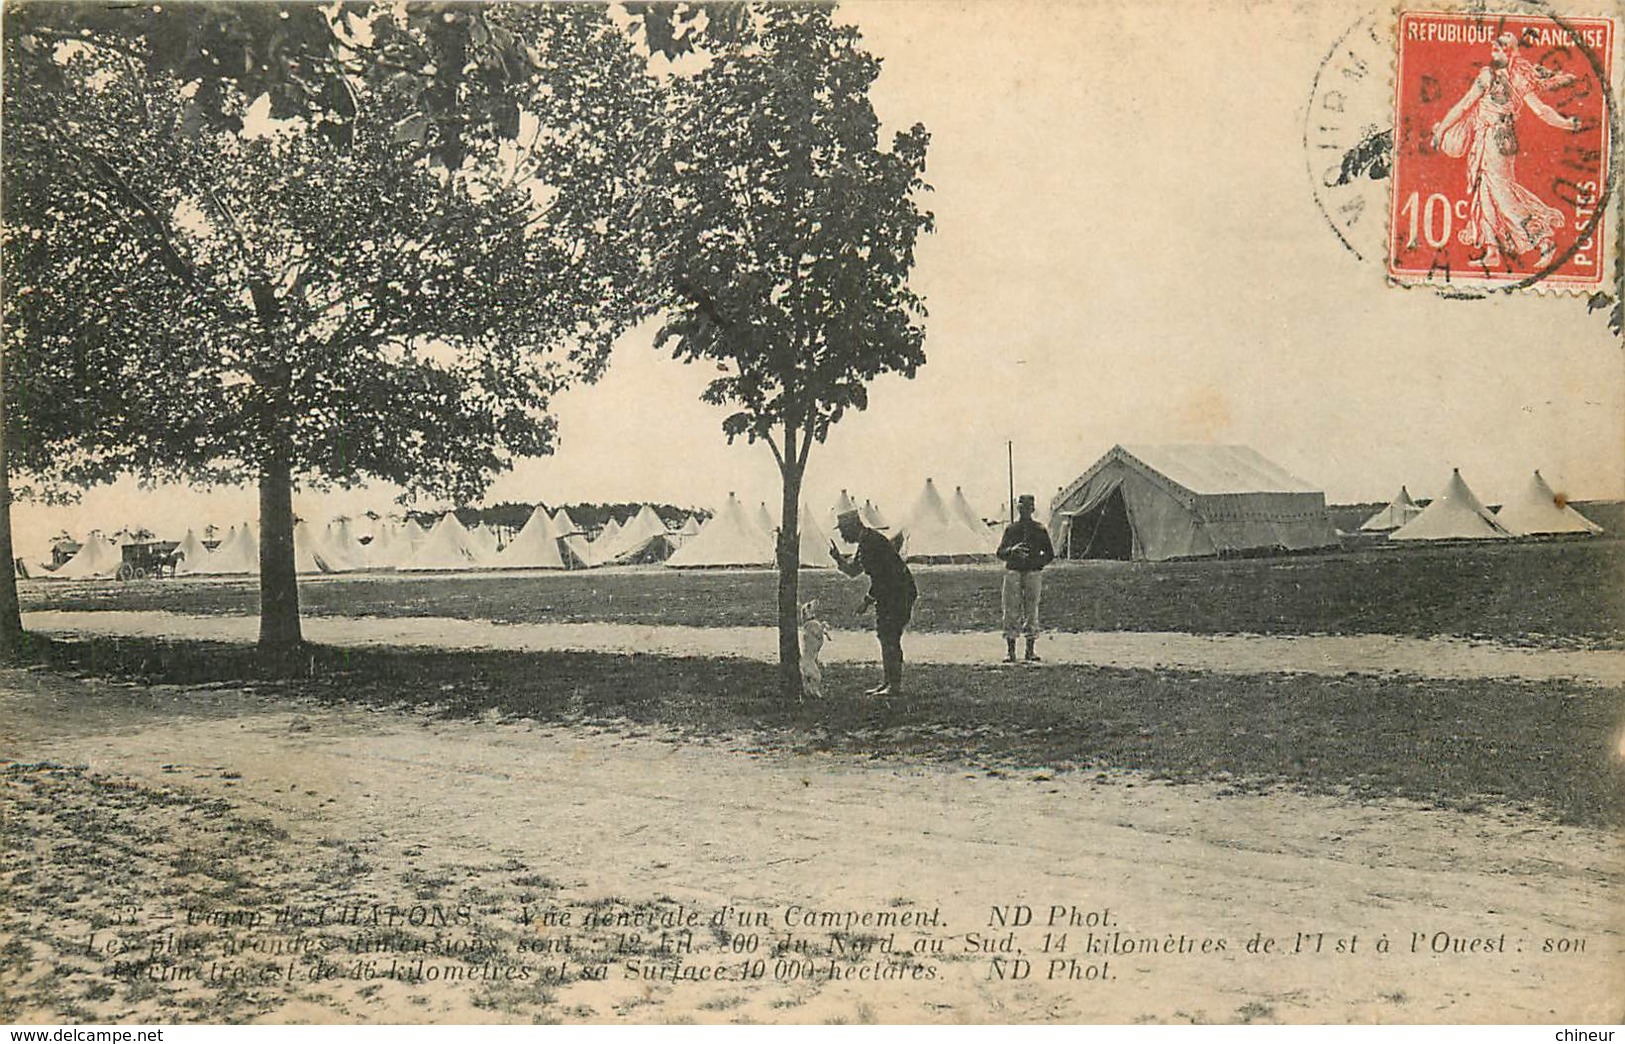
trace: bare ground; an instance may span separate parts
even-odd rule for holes
[[[1040,649],[1047,662],[1069,665],[1193,669],[1239,674],[1282,672],[1336,675],[1347,673],[1394,673],[1425,678],[1517,678],[1529,680],[1572,679],[1600,685],[1625,685],[1625,651],[1541,649],[1455,639],[1373,635],[1263,636],[1111,631],[1045,635]],[[777,633],[769,628],[710,628],[600,623],[529,624],[432,617],[387,618],[325,616],[303,621],[305,638],[323,644],[455,649],[548,650],[747,658],[770,662],[777,659]],[[24,614],[25,627],[46,634],[134,635],[248,642],[257,638],[257,618],[135,610],[39,611]],[[988,663],[1003,655],[1003,643],[996,633],[915,633],[905,637],[905,652],[912,662],[945,664]],[[858,630],[839,630],[824,651],[828,662],[867,663],[879,660],[873,636]]]
[[[823,755],[766,754],[634,728],[547,728],[527,720],[451,721],[397,711],[294,703],[228,687],[141,687],[16,671],[0,674],[0,753],[16,762],[4,774],[7,900],[0,953],[0,1016],[18,1021],[388,1021],[1611,1022],[1625,1013],[1619,837],[1508,811],[1461,815],[1404,803],[1238,792],[1217,784],[1161,785],[1134,774],[988,773]],[[580,926],[587,913],[677,912],[700,916],[691,954],[650,952],[659,929]],[[794,905],[838,913],[940,912],[935,926],[789,929],[783,919]],[[410,918],[438,907],[451,923],[383,928],[312,923],[317,910]],[[458,981],[379,977],[383,961],[409,965],[431,945],[462,950],[426,965],[463,970]],[[1052,904],[1096,917],[1095,942],[1131,940],[1140,952],[1087,953],[1089,926],[1046,926]],[[814,948],[812,979],[782,975],[771,949],[793,935]],[[1050,961],[1074,958],[1105,980],[1049,979]],[[735,976],[718,982],[643,977],[721,965]],[[524,925],[521,908],[573,912],[571,926]],[[867,981],[854,976],[929,968],[936,980]],[[765,978],[743,982],[752,954],[734,955],[755,934]],[[989,927],[996,906],[1015,921],[1023,904],[1035,911],[1033,925]],[[176,977],[209,968],[253,978],[211,982]],[[1040,954],[1045,932],[1067,934],[1068,951]],[[531,966],[527,982],[500,982],[501,968]],[[1321,953],[1292,952],[1300,933],[1319,940]],[[766,925],[737,928],[740,911],[762,912]],[[1545,953],[1548,941],[1584,945],[1583,953]],[[716,911],[728,913],[728,930],[709,929]],[[920,938],[928,953],[900,958]],[[572,947],[534,954],[519,945]],[[580,977],[603,965],[603,982]]]

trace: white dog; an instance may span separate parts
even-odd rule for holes
[[[830,636],[829,628],[823,621],[816,619],[818,604],[817,599],[801,604],[799,611],[801,653],[800,658],[800,667],[803,695],[821,699],[824,695],[822,688],[822,668],[819,658],[822,648]]]

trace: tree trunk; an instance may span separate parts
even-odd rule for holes
[[[266,279],[251,279],[249,287],[265,336],[265,369],[256,376],[256,384],[265,396],[266,442],[259,478],[260,523],[260,647],[262,651],[288,652],[302,646],[293,534],[291,437],[289,433],[291,370],[286,356],[276,348],[283,313],[273,287]]]
[[[4,388],[4,352],[0,349],[0,557],[5,562],[4,576],[0,578],[0,658],[13,659],[22,652],[24,643],[16,581],[15,556],[11,526],[11,494],[6,439],[6,410]]]
[[[263,463],[259,480],[260,520],[260,648],[267,650],[285,651],[302,645],[302,637],[294,552],[291,469],[286,454],[274,453]]]
[[[801,699],[803,694],[801,672],[799,638],[799,509],[804,468],[791,453],[782,468],[783,494],[781,505],[781,521],[777,541],[780,692],[787,699]]]

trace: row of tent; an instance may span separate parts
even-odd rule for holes
[[[1054,498],[1049,518],[1051,536],[1063,557],[1151,560],[1333,548],[1342,544],[1320,491],[1247,447],[1203,444],[1116,446]],[[663,563],[674,568],[767,567],[776,562],[776,525],[764,504],[752,513],[731,494],[723,508],[702,525],[694,517],[672,530],[648,504],[624,524],[613,521],[592,540],[562,507],[551,516],[539,506],[517,535],[499,548],[496,533],[483,526],[468,531],[448,512],[429,532],[412,522],[380,527],[369,544],[353,538],[345,521],[318,533],[307,525],[295,526],[295,555],[301,573],[370,570],[567,569],[602,565]],[[1601,528],[1560,500],[1537,471],[1520,496],[1493,513],[1478,500],[1457,471],[1440,496],[1422,508],[1404,490],[1360,527],[1367,533],[1388,533],[1391,541],[1480,540],[1601,532]],[[914,561],[977,561],[993,555],[1002,525],[983,521],[958,488],[945,499],[929,478],[903,522],[894,528],[870,501],[860,505],[844,491],[820,523],[802,504],[799,561],[808,568],[828,567],[830,539],[839,513],[856,509],[867,525],[885,532]],[[179,547],[178,573],[257,573],[259,540],[246,524],[211,551],[189,533]],[[74,558],[49,575],[68,577],[112,576],[120,565],[121,551],[95,533]]]
[[[612,523],[592,541],[561,507],[553,516],[539,505],[518,533],[503,545],[494,530],[486,526],[464,527],[453,512],[447,512],[428,530],[412,521],[380,525],[366,542],[356,537],[346,519],[319,530],[302,521],[294,526],[295,571],[306,574],[380,570],[439,571],[474,569],[576,568],[601,564],[661,560],[700,527],[692,517],[679,530],[670,531],[651,506],[646,505],[623,525]],[[259,573],[259,538],[250,522],[234,528],[211,550],[190,529],[175,549],[175,575],[234,575]],[[98,532],[92,534],[74,556],[54,571],[42,571],[40,575],[68,579],[115,576],[123,558],[119,546]]]
[[[1003,529],[982,520],[957,486],[952,499],[944,499],[929,477],[903,523],[888,534],[910,561],[976,561],[991,557],[998,545]],[[776,561],[777,528],[763,506],[754,519],[731,492],[727,502],[693,539],[675,552],[664,564],[674,568],[710,568],[770,566]],[[802,568],[831,568],[831,533],[838,537],[837,518],[847,511],[857,511],[865,525],[884,532],[893,529],[871,501],[859,506],[845,490],[820,524],[804,502],[800,509],[798,553]]]
[[[1604,530],[1558,497],[1537,469],[1518,497],[1492,511],[1479,500],[1456,469],[1442,494],[1424,507],[1415,503],[1404,486],[1390,503],[1362,524],[1362,533],[1388,533],[1389,541],[1461,540],[1489,540],[1536,536],[1597,535]]]
[[[412,521],[379,528],[365,545],[354,539],[343,522],[319,536],[302,524],[295,527],[295,560],[299,572],[342,572],[359,570],[448,571],[479,569],[562,569],[663,560],[686,538],[698,532],[698,523],[690,517],[679,530],[670,530],[652,506],[645,505],[624,524],[612,521],[592,540],[562,506],[553,515],[538,505],[516,535],[500,546],[495,532],[487,526],[464,527],[453,512],[447,512],[427,531]],[[210,571],[207,564],[197,571]]]
[[[563,569],[663,563],[674,568],[767,567],[776,562],[777,526],[763,503],[753,514],[732,493],[724,507],[703,524],[691,516],[678,529],[669,528],[652,506],[645,505],[625,523],[613,520],[591,539],[562,506],[552,515],[538,505],[520,531],[503,545],[489,526],[464,527],[453,512],[446,512],[428,531],[413,521],[379,525],[368,542],[356,538],[347,519],[320,530],[301,520],[293,528],[296,571],[303,574],[390,570],[410,572],[521,569]],[[945,501],[929,478],[906,522],[892,535],[909,557],[918,560],[974,560],[993,555],[1000,533],[980,518],[957,487],[952,498]],[[259,573],[259,539],[252,524],[243,523],[211,550],[190,529],[176,548],[175,575],[235,575]],[[800,527],[801,565],[810,568],[831,567],[828,549],[838,514],[853,509],[873,528],[889,531],[890,525],[872,501],[859,505],[844,491],[821,526],[803,504]],[[62,567],[39,574],[59,578],[94,578],[115,576],[123,558],[119,546],[97,532]]]

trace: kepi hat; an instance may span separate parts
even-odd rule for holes
[[[861,516],[859,510],[855,509],[851,509],[838,513],[836,521],[838,527],[844,527],[848,525],[861,525]]]

